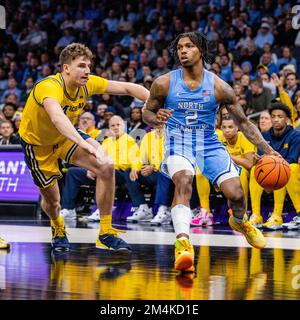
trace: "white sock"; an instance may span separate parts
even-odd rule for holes
[[[179,234],[183,233],[189,235],[190,227],[190,225],[192,217],[191,209],[181,204],[178,204],[171,209],[171,214],[176,236]]]

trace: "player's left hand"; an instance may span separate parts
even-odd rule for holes
[[[132,169],[129,175],[130,180],[132,181],[136,181],[138,178],[138,172],[139,171],[135,170]]]

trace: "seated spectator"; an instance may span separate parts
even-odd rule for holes
[[[16,111],[12,119],[12,121],[14,129],[14,133],[18,136],[18,132],[20,125],[22,116],[22,112],[18,111]]]
[[[34,85],[34,80],[32,76],[28,76],[25,82],[25,88],[22,90],[20,98],[20,103],[21,105],[25,105],[25,103]]]
[[[272,104],[269,110],[271,116],[272,128],[266,132],[262,132],[263,136],[269,143],[274,150],[280,153],[283,158],[290,164],[291,172],[290,178],[286,186],[281,189],[274,191],[274,210],[268,220],[263,224],[263,219],[261,215],[260,206],[263,189],[256,181],[253,168],[251,171],[250,182],[250,191],[252,206],[252,213],[249,222],[257,226],[262,226],[267,229],[274,230],[282,229],[282,213],[286,192],[288,192],[300,220],[300,186],[299,182],[300,176],[300,167],[299,163],[300,151],[300,133],[294,130],[292,126],[288,125],[288,120],[291,116],[290,108],[280,102],[277,102]]]
[[[277,94],[276,90],[276,86],[271,80],[269,73],[265,73],[260,76],[260,81],[261,79],[264,88],[268,88],[271,92],[272,96],[272,98],[275,98]]]
[[[11,103],[6,103],[2,109],[3,114],[6,120],[7,120],[11,121],[17,109],[17,106]]]
[[[286,90],[288,94],[292,101],[294,101],[295,96],[296,92],[300,90],[300,86],[298,78],[296,74],[291,72],[286,76],[285,80],[286,84]]]
[[[297,62],[295,58],[293,56],[291,50],[288,46],[284,46],[282,50],[282,57],[277,60],[277,68],[279,69],[280,66],[284,64],[284,65],[288,65],[290,64],[294,65],[295,69],[296,72],[297,70]]]
[[[13,94],[17,96],[17,100],[20,101],[21,90],[17,88],[17,83],[15,78],[11,78],[9,79],[8,80],[8,89],[3,92],[1,102],[4,103],[8,95]]]
[[[0,67],[0,98],[3,95],[4,91],[8,89],[8,84],[7,75],[5,69],[2,67]]]
[[[263,63],[262,61],[262,57],[264,53],[270,53],[271,55],[271,63],[277,65],[278,58],[277,57],[276,53],[273,52],[272,47],[269,43],[265,43],[263,47],[263,51],[262,55],[260,59],[260,63],[262,64]]]
[[[139,145],[141,141],[146,132],[145,129],[147,126],[142,120],[142,109],[139,107],[135,107],[131,109],[130,120],[127,126],[127,133],[135,139]]]
[[[267,67],[268,71],[266,71],[270,74],[278,72],[277,64],[276,66],[273,62],[272,64],[272,56],[270,52],[266,52],[262,54],[261,61],[260,65]]]
[[[259,128],[261,132],[265,132],[269,130],[272,126],[272,123],[270,113],[267,111],[262,111],[260,114],[259,118],[258,127]]]
[[[274,41],[274,37],[270,29],[270,25],[267,23],[265,22],[261,24],[261,25],[257,35],[255,38],[255,43],[258,48],[262,49],[265,44],[266,43],[270,43],[268,44],[273,45]]]
[[[272,81],[276,86],[279,94],[279,98],[282,103],[284,104],[290,109],[291,115],[289,124],[293,124],[291,125],[295,128],[296,127],[298,122],[298,118],[299,118],[296,110],[289,95],[288,94],[284,89],[284,77],[278,77],[277,74],[272,74]],[[300,90],[296,92],[298,92],[298,95],[300,95]],[[295,92],[295,96],[296,98],[296,94]]]
[[[228,54],[223,54],[220,58],[221,69],[221,73],[220,76],[223,81],[231,83],[233,80],[232,68],[230,62]]]
[[[107,129],[109,126],[109,121],[115,114],[116,116],[116,109],[114,107],[110,106],[109,106],[105,109],[104,113],[103,118],[104,121],[102,125],[99,129]]]
[[[108,106],[107,105],[107,104],[102,103],[98,105],[96,111],[96,115],[97,119],[98,119],[96,123],[96,127],[99,129],[102,128],[103,125],[105,121],[104,118],[104,114]]]
[[[252,108],[254,112],[259,112],[267,109],[270,105],[272,99],[272,95],[270,89],[266,88],[264,88],[261,79],[251,80],[250,89],[251,87],[250,93],[247,98],[247,102],[248,106]]]
[[[164,57],[158,56],[156,62],[156,68],[153,72],[153,76],[156,78],[160,76],[169,72],[170,71],[167,67],[166,65],[166,61],[162,58]]]
[[[80,130],[84,131],[86,133],[94,139],[96,139],[99,134],[100,134],[100,130],[96,128],[95,127],[95,119],[94,115],[90,112],[85,112],[80,115],[79,120],[78,126]]]
[[[0,123],[0,145],[7,145],[16,144],[20,144],[19,138],[14,135],[14,131],[13,124],[12,125],[11,121],[5,120],[1,122]]]
[[[230,116],[226,115],[228,116],[223,117],[221,123],[221,129],[223,134],[221,142],[223,143],[227,150],[231,158],[235,164],[239,166],[241,171],[240,178],[242,186],[245,196],[246,203],[248,202],[249,184],[250,171],[254,163],[254,155],[256,151],[256,147],[246,138],[242,132],[239,132],[238,127]]]
[[[139,203],[145,202],[141,196],[142,194],[141,186],[146,185],[156,188],[154,204],[159,206],[158,211],[154,218],[149,214],[149,210],[136,210],[132,216],[127,217],[127,222],[137,222],[147,220],[149,220],[151,224],[155,225],[166,224],[171,224],[171,218],[170,207],[172,200],[172,194],[174,190],[172,188],[172,181],[159,172],[159,168],[164,154],[163,147],[163,128],[155,129],[145,135],[141,142],[140,151],[140,166],[138,171],[131,170],[129,177],[132,182],[128,182],[127,185],[128,189],[135,188],[141,191],[135,196],[140,198]]]

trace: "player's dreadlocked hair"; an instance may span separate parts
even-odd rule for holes
[[[187,37],[197,46],[200,51],[202,55],[203,65],[205,61],[207,64],[211,64],[212,60],[212,58],[209,54],[209,41],[206,36],[206,35],[199,31],[194,31],[196,32],[188,32],[179,34],[172,42],[169,47],[169,50],[171,54],[172,54],[174,58],[176,63],[179,64],[179,60],[177,52],[177,45],[180,39],[186,37]]]

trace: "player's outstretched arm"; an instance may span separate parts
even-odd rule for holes
[[[61,134],[72,141],[77,144],[89,153],[97,157],[96,149],[92,145],[88,143],[82,138],[68,118],[64,113],[59,103],[56,99],[52,98],[45,98],[43,102],[44,107],[50,118],[52,122]]]
[[[232,87],[222,80],[216,77],[215,78],[215,92],[218,103],[226,103],[226,108],[233,118],[236,123],[240,129],[245,135],[249,141],[255,145],[260,149],[266,154],[273,155],[279,155],[264,139],[256,125],[251,122],[246,116],[243,109],[238,102]]]
[[[160,109],[164,106],[168,91],[169,87],[169,77],[165,75],[164,76],[158,77],[152,84],[150,91],[150,96],[146,102],[143,111],[143,121],[149,125],[153,127],[158,127],[165,124],[174,111],[172,110]]]
[[[105,92],[109,94],[118,95],[127,95],[132,96],[140,100],[145,101],[148,99],[149,95],[149,90],[148,90],[144,87],[140,85],[128,82],[116,81],[108,80],[108,84]]]

